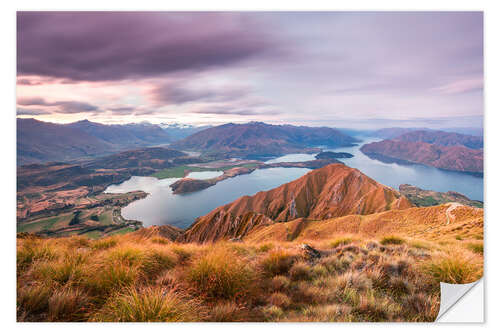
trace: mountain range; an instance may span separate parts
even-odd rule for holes
[[[414,131],[403,134],[395,138],[367,144],[363,145],[360,150],[370,157],[386,161],[413,163],[422,164],[446,170],[483,174],[483,139],[479,137],[439,131]]]
[[[162,144],[170,142],[171,138],[162,128],[156,125],[142,123],[140,124],[108,125],[92,122],[85,120],[67,124],[58,124],[31,119],[17,118],[17,161],[19,165],[52,161],[65,161],[108,154],[114,152],[127,149]]]
[[[238,124],[230,123],[206,129],[192,135],[171,145],[173,149],[201,151],[206,155],[211,155],[220,157],[263,158],[282,155],[288,153],[311,152],[319,151],[318,146],[337,147],[353,146],[358,140],[333,128],[284,125],[272,125],[259,122],[251,122],[244,124]]]

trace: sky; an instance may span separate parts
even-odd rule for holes
[[[304,125],[358,128],[403,127],[481,127],[483,118],[483,13],[476,12],[17,12],[17,116],[64,123],[86,119],[103,123],[123,123],[147,121],[153,123],[186,123],[199,125],[235,122],[262,121],[275,124],[287,123]]]

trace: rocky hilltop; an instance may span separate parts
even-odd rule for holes
[[[213,241],[222,238],[228,238],[241,237],[257,226],[289,221],[299,218],[306,218],[320,220],[353,214],[365,215],[392,209],[405,209],[413,206],[411,202],[397,191],[379,183],[363,174],[359,170],[348,167],[342,164],[330,164],[322,168],[312,171],[298,179],[269,191],[260,192],[253,196],[244,196],[229,204],[219,207],[203,217],[198,218],[192,226],[188,228],[182,238],[186,241],[196,241],[200,242]]]

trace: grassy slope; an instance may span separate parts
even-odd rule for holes
[[[394,235],[389,227],[379,233],[339,231],[334,221],[311,224],[304,228],[293,241],[281,241],[287,230],[262,231],[240,243],[221,242],[203,245],[173,243],[153,233],[134,233],[95,240],[79,237],[56,239],[18,238],[17,260],[18,274],[18,321],[246,321],[433,321],[439,309],[439,282],[466,283],[478,279],[483,273],[482,217],[466,209],[453,211],[457,220],[447,225],[439,218],[441,210],[436,212],[422,210],[420,215],[428,221],[427,229],[417,228],[413,236]],[[301,254],[300,245],[303,241],[329,254],[311,263]],[[406,218],[417,218],[419,212],[408,210]],[[368,217],[374,226],[382,217]],[[277,224],[290,228],[293,222]],[[475,226],[470,225],[471,220],[477,222]]]

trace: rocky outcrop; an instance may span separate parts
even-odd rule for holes
[[[359,170],[348,167],[342,164],[331,164],[322,168],[312,171],[298,179],[266,192],[260,192],[253,196],[244,196],[229,204],[219,207],[203,217],[198,218],[192,226],[185,232],[184,241],[211,241],[223,238],[233,238],[244,234],[259,225],[293,220],[297,218],[306,218],[320,220],[352,214],[368,214],[393,209],[405,209],[413,206],[411,202],[395,190],[381,184],[363,174]]]

